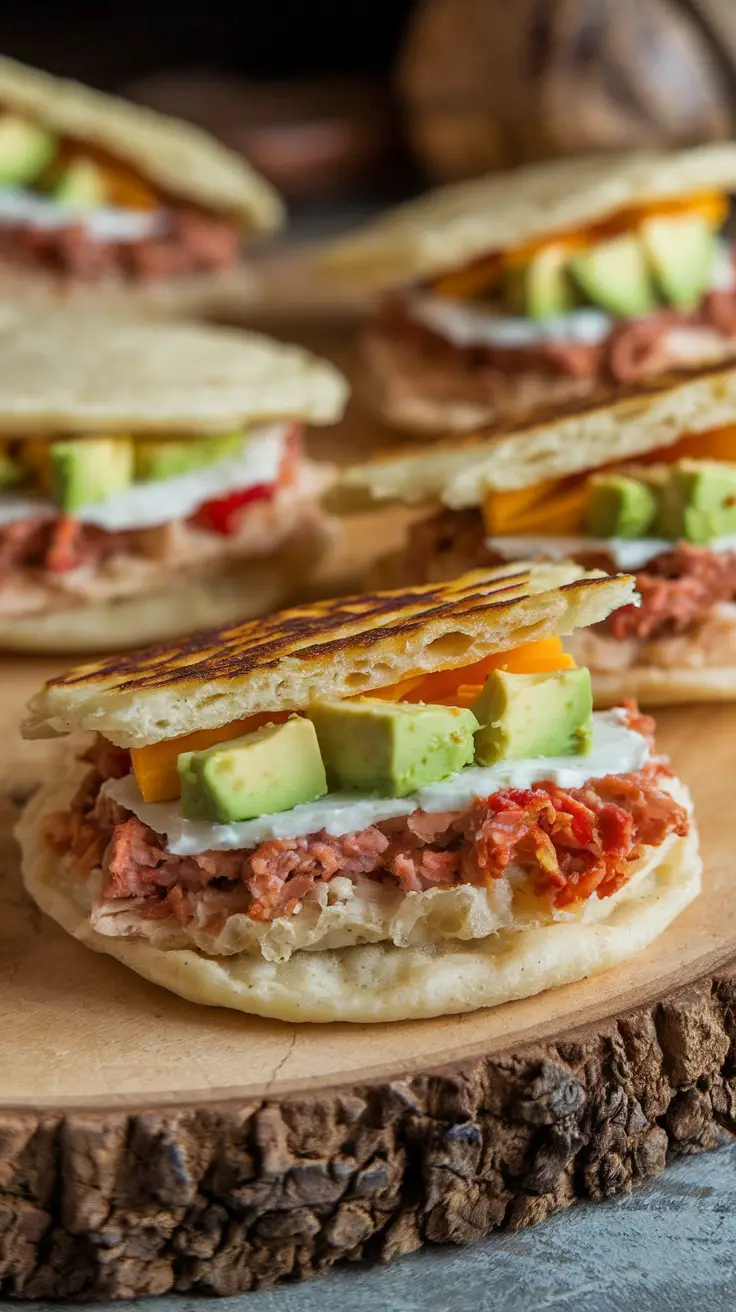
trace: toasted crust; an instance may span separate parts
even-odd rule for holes
[[[315,258],[320,266],[373,289],[395,287],[445,272],[481,257],[605,220],[622,209],[705,190],[732,191],[736,185],[736,144],[720,143],[674,153],[648,152],[577,157],[540,163],[506,174],[497,174],[437,189],[386,214],[364,228],[322,249]]]
[[[110,427],[117,431],[219,432],[249,422],[279,418],[301,418],[324,424],[340,417],[347,395],[347,384],[335,368],[298,347],[286,345],[260,335],[196,324],[128,322],[97,314],[35,308],[0,322],[0,433],[20,435],[98,431]]]
[[[708,370],[682,370],[619,388],[614,402],[596,395],[548,408],[547,412],[526,425],[500,427],[464,438],[395,447],[365,463],[346,468],[328,494],[328,503],[337,511],[361,510],[375,502],[395,500],[416,504],[438,500],[451,507],[462,508],[481,504],[487,491],[523,488],[546,479],[557,479],[668,446],[685,436],[736,423],[736,369],[732,364]]]
[[[229,956],[209,956],[195,948],[157,946],[141,938],[109,937],[94,930],[56,856],[42,838],[45,817],[69,802],[59,781],[48,783],[31,798],[18,826],[25,886],[40,908],[88,948],[111,955],[147,979],[200,1005],[220,1006],[291,1022],[380,1022],[461,1013],[526,997],[612,968],[646,948],[700,892],[702,868],[695,825],[683,839],[671,834],[660,848],[645,850],[641,869],[626,886],[580,920],[498,932],[466,943],[450,939],[421,946],[400,947],[388,942],[295,952],[288,961],[276,962],[242,952]],[[690,807],[688,790],[675,778],[667,785],[680,803]]]
[[[285,212],[277,193],[241,157],[195,126],[94,90],[76,82],[60,79],[5,57],[0,57],[0,106],[33,119],[66,138],[94,147],[135,170],[165,195],[232,218],[245,228],[267,232],[281,226]]]
[[[168,739],[200,728],[217,727],[260,710],[298,709],[319,698],[348,696],[391,684],[413,672],[459,667],[515,645],[597,622],[635,596],[631,576],[608,577],[569,563],[545,565],[524,563],[468,574],[452,582],[314,603],[233,628],[193,635],[190,639],[79,667],[47,683],[29,705],[30,717],[24,732],[32,737],[84,729],[96,729],[120,745],[135,746]]]

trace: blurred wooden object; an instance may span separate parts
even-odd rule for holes
[[[436,179],[448,180],[511,167],[536,159],[597,150],[624,150],[652,146],[681,146],[736,134],[736,3],[732,0],[514,0],[420,0],[406,37],[398,72],[399,86],[406,104],[408,137],[422,164]]]

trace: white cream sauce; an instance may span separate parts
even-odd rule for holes
[[[628,539],[619,537],[609,538],[597,538],[590,536],[562,536],[542,535],[524,536],[508,535],[504,536],[492,536],[485,539],[486,547],[500,555],[506,561],[525,560],[544,555],[554,560],[565,560],[583,553],[604,551],[609,554],[617,567],[625,571],[641,569],[651,560],[675,547],[676,543],[669,539],[651,538]],[[736,533],[715,539],[707,544],[707,549],[719,554],[725,554],[736,551]]]
[[[278,476],[285,449],[286,427],[280,423],[254,429],[244,440],[240,452],[236,455],[167,479],[137,482],[102,501],[85,506],[74,512],[74,519],[111,531],[146,528],[188,518],[206,501],[232,491],[248,489],[262,483],[273,483]],[[56,518],[61,513],[55,503],[41,496],[7,493],[0,495],[0,526],[40,515]]]
[[[174,855],[191,856],[210,850],[249,850],[267,840],[297,838],[324,830],[333,837],[360,831],[373,824],[420,810],[430,813],[466,809],[473,802],[505,788],[525,789],[542,780],[551,780],[564,788],[581,787],[587,780],[609,774],[627,774],[640,768],[650,756],[646,739],[625,727],[620,710],[595,714],[592,748],[589,754],[571,757],[505,761],[491,767],[470,766],[440,781],[424,787],[404,798],[383,798],[357,793],[336,793],[278,814],[268,815],[240,823],[216,824],[183,819],[178,800],[160,803],[144,803],[132,773],[123,779],[107,781],[102,791],[136,815],[144,823],[167,838],[167,850]]]
[[[0,226],[18,226],[47,231],[81,224],[89,236],[95,241],[130,243],[137,242],[159,234],[165,229],[166,218],[163,210],[143,211],[113,206],[87,207],[59,203],[54,198],[35,194],[20,188],[0,188]]]
[[[408,301],[410,314],[413,319],[456,346],[489,345],[512,349],[547,343],[564,343],[595,345],[605,340],[613,326],[613,319],[603,311],[592,307],[585,307],[540,322],[523,316],[500,315],[481,302],[462,302],[427,294],[413,297]]]

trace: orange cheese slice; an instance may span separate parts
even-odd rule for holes
[[[672,463],[684,458],[716,460],[726,462],[736,462],[736,426],[731,425],[684,437],[671,446],[648,453],[645,457],[635,459],[637,463]]]
[[[486,529],[491,536],[534,533],[558,535],[579,533],[583,519],[587,498],[586,479],[547,480],[519,491],[490,492],[484,500],[482,511]]]
[[[409,695],[414,688],[423,683],[427,676],[421,673],[410,677],[391,685],[376,690],[372,690],[365,696],[378,699],[395,702],[402,700],[409,700]]]
[[[159,200],[154,190],[136,174],[118,166],[106,163],[99,166],[104,175],[110,204],[136,210],[152,211],[158,208]]]
[[[467,266],[441,276],[434,282],[433,289],[437,295],[448,298],[462,300],[471,299],[499,280],[504,268],[504,258],[499,254],[493,254]]]
[[[558,484],[557,480],[546,480],[520,489],[505,491],[492,491],[487,494],[483,503],[483,514],[485,526],[489,534],[500,535],[514,532],[518,520],[534,509],[544,498],[553,493]]]
[[[131,754],[133,773],[145,802],[159,802],[174,799],[180,796],[180,782],[177,769],[177,761],[180,753],[195,750],[200,750],[253,731],[266,723],[283,723],[293,712],[264,712],[235,721],[216,729],[198,731],[144,747],[132,749]]]
[[[421,679],[399,699],[411,703],[422,703],[470,706],[479,694],[486,679],[497,668],[516,673],[528,673],[570,668],[576,666],[573,658],[564,652],[561,639],[557,637],[552,637],[502,652],[492,654],[471,665],[432,673]]]

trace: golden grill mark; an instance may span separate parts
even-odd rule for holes
[[[527,568],[477,586],[438,585],[396,593],[374,594],[320,603],[310,608],[297,608],[265,620],[196,635],[179,645],[162,644],[137,654],[105,661],[50,681],[61,688],[84,683],[91,691],[97,678],[106,682],[106,692],[141,691],[247,675],[272,668],[288,657],[317,666],[339,653],[364,653],[397,636],[410,637],[433,620],[444,619],[449,623],[485,614],[494,618],[533,595],[528,591],[530,572]],[[552,585],[551,594],[603,588],[611,581],[604,577]],[[370,628],[371,620],[390,611],[391,620]]]
[[[94,679],[115,679],[118,690],[163,687],[186,680],[229,674],[245,674],[256,668],[267,669],[289,655],[301,660],[318,659],[338,651],[371,647],[393,635],[408,634],[424,626],[433,619],[482,613],[527,597],[530,571],[523,568],[480,585],[435,585],[393,593],[378,593],[320,603],[310,608],[296,608],[265,620],[197,634],[179,644],[163,644],[88,666],[50,680],[50,686],[72,687],[76,682],[91,686]],[[377,616],[388,613],[393,617],[388,623],[367,628]],[[346,630],[330,640],[329,634],[341,629]]]

